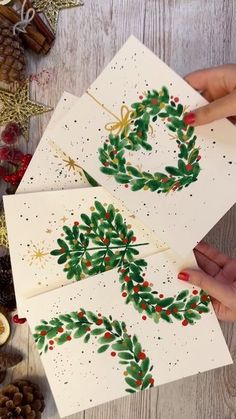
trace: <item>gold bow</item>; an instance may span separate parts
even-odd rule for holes
[[[105,125],[105,129],[111,133],[115,135],[119,135],[123,131],[126,137],[127,136],[132,119],[133,113],[133,111],[129,109],[125,104],[121,108],[121,115],[120,120],[117,116],[116,119],[118,120],[114,122],[110,122]]]

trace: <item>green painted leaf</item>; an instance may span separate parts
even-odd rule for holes
[[[75,338],[79,338],[86,334],[87,333],[88,325],[82,325],[75,331],[77,332],[75,332],[73,337]]]
[[[99,186],[99,185],[96,180],[89,175],[86,171],[83,171],[86,178],[91,186],[95,187]]]
[[[119,352],[118,356],[122,359],[126,360],[130,360],[133,359],[133,355],[129,352]]]
[[[137,383],[136,385],[136,380],[132,379],[134,378],[126,377],[125,380],[128,385],[133,388],[136,389],[138,388]]]
[[[160,305],[162,307],[166,307],[173,303],[174,299],[173,297],[169,297],[167,298],[161,299],[158,301],[158,305]]]
[[[127,166],[127,171],[132,175],[136,177],[142,177],[142,173],[137,169],[136,168],[131,166]]]
[[[104,328],[96,328],[92,330],[91,333],[91,334],[97,336],[95,335],[100,335],[104,333],[105,333],[106,329]]]
[[[116,175],[115,176],[115,180],[119,183],[126,184],[124,183],[129,183],[129,182],[132,178],[132,177],[126,174],[118,174]]]
[[[150,361],[148,357],[144,359],[141,364],[141,368],[144,376],[148,371],[150,366]]]
[[[98,353],[102,353],[106,351],[109,347],[111,345],[106,344],[108,345],[104,345],[100,347],[97,351]]]
[[[150,380],[152,379],[152,375],[151,374],[147,374],[143,381],[143,383],[141,389],[141,390],[145,390],[146,388],[151,387]]]
[[[88,335],[85,335],[84,339],[84,343],[87,343],[90,339],[91,335],[90,334],[86,334]]]
[[[170,316],[166,314],[166,313],[162,311],[160,314],[161,318],[166,321],[166,322],[171,323],[173,322]]]
[[[177,301],[185,299],[189,294],[189,290],[185,290],[181,291],[177,296],[176,299]]]
[[[168,173],[174,176],[181,176],[181,174],[182,174],[180,170],[176,168],[171,166],[167,166],[165,169]]]

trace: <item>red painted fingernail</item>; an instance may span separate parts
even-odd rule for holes
[[[189,279],[189,274],[186,272],[180,272],[178,275],[178,279],[184,281],[188,281]]]
[[[196,118],[196,114],[193,112],[192,112],[188,113],[188,114],[184,116],[184,121],[186,125],[191,125],[195,123]]]

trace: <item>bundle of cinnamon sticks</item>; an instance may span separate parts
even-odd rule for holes
[[[22,33],[22,37],[23,41],[27,44],[27,46],[37,53],[47,54],[50,49],[53,42],[55,38],[54,35],[40,17],[36,11],[32,24],[28,25],[26,29],[26,33]],[[16,11],[16,10],[11,7],[4,6],[0,6],[0,16],[8,21],[14,25],[14,24],[18,23],[21,19],[20,15]],[[27,0],[25,8],[27,10],[32,7],[30,0]],[[24,0],[20,0],[22,5]]]

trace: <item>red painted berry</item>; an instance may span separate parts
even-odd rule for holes
[[[49,346],[49,350],[53,350],[54,349],[53,346]]]
[[[159,294],[159,298],[163,298],[165,296],[163,294]]]
[[[153,385],[154,385],[155,380],[152,378],[150,378],[149,381],[150,384]]]
[[[202,295],[201,297],[201,301],[204,302],[208,301],[208,296],[206,295]]]
[[[87,261],[86,264],[87,267],[91,267],[92,265],[91,261]]]
[[[125,273],[126,271],[124,268],[120,270],[121,273]]]
[[[128,239],[126,238],[125,238],[121,241],[125,244],[129,243],[128,242]]]
[[[169,316],[171,313],[171,311],[170,310],[166,310],[166,314]]]
[[[191,171],[193,167],[191,164],[187,164],[186,166],[186,170],[189,171]]]
[[[201,160],[201,156],[200,155],[197,157],[197,161]]]
[[[136,384],[137,386],[141,386],[142,384],[142,380],[136,380]]]
[[[108,256],[106,257],[104,258],[106,259],[104,259],[106,263],[110,262],[110,257]]]
[[[101,317],[103,315],[100,313],[98,313],[98,317]]]
[[[74,224],[75,226],[79,226],[81,224],[77,221],[75,221]]]
[[[144,352],[140,352],[137,356],[139,360],[143,360],[146,359],[146,354]]]
[[[130,282],[130,278],[127,274],[127,276],[125,276],[124,281],[126,282]]]
[[[61,248],[60,251],[61,254],[65,253],[66,249],[65,251],[65,248]]]
[[[130,186],[127,184],[124,185],[126,189],[127,188]]]
[[[103,238],[102,240],[105,245],[108,245],[109,243],[109,239],[107,238]]]
[[[133,242],[135,242],[137,239],[134,235],[131,240]]]
[[[197,295],[198,294],[198,290],[193,290],[192,293],[193,295]]]
[[[47,331],[46,330],[42,330],[40,333],[41,336],[46,336],[47,335]]]
[[[143,98],[142,94],[141,96],[140,94],[139,99],[142,100]]]
[[[135,286],[133,289],[134,292],[137,293],[140,291],[140,287],[139,286]]]
[[[198,306],[196,305],[198,304],[194,303],[192,305],[191,303],[191,308],[194,309]]]
[[[72,339],[70,335],[69,334],[66,338],[67,341],[71,341]]]
[[[178,313],[178,308],[176,307],[174,307],[173,310],[174,313]]]
[[[169,177],[164,177],[166,178],[162,178],[161,181],[163,183],[167,183],[169,179],[167,178]]]
[[[143,303],[142,302],[141,307],[143,310],[146,310],[147,306],[147,304]]]
[[[59,327],[58,329],[58,333],[63,333],[64,331],[63,327]]]
[[[109,339],[113,337],[113,336],[110,332],[106,332],[104,335],[105,340],[106,339]]]
[[[152,105],[154,105],[154,106],[158,104],[158,100],[155,98],[151,100]]]
[[[144,314],[142,317],[143,320],[146,320],[147,318]]]
[[[106,220],[107,219],[110,219],[110,213],[107,212],[105,215]]]
[[[84,317],[84,314],[86,314],[82,311],[78,313],[78,317],[80,318]]]
[[[100,326],[102,323],[103,325],[103,320],[102,319],[98,319],[96,322],[96,324]]]
[[[86,330],[87,332],[91,331],[91,328],[88,327]]]
[[[114,357],[116,356],[116,352],[111,352],[111,356]]]
[[[52,345],[54,344],[54,341],[53,340],[49,340],[49,344]]]
[[[142,286],[146,288],[149,287],[149,282],[148,281],[144,281],[142,285],[144,285]]]
[[[179,98],[177,97],[174,98],[175,103],[178,103],[179,102]]]
[[[184,319],[182,322],[183,327],[184,326],[187,326],[189,323],[187,319]]]
[[[126,297],[127,295],[126,291],[125,293],[124,291],[122,294],[122,297]]]
[[[138,131],[137,134],[137,135],[140,139],[142,136],[142,131]]]
[[[155,309],[156,311],[157,312],[161,312],[162,311],[162,307],[158,305],[158,307],[157,305]]]

